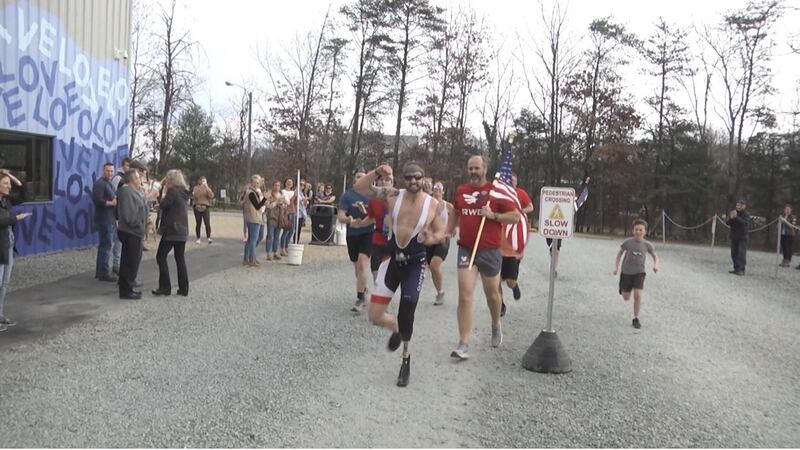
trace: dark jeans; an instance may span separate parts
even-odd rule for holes
[[[96,268],[95,277],[109,276],[109,263],[111,258],[112,248],[112,244],[115,239],[114,233],[115,231],[115,225],[112,223],[96,223],[96,227],[99,237],[99,244],[97,249]]]
[[[746,262],[747,244],[747,239],[731,239],[730,243],[731,247],[731,256],[735,272],[736,271],[745,271]]]
[[[793,252],[793,246],[794,236],[788,235],[781,235],[781,240],[780,245],[781,251],[783,255],[783,259],[787,261],[791,261]]]
[[[188,293],[189,284],[184,252],[186,243],[182,241],[169,241],[161,239],[158,248],[156,258],[159,269],[159,274],[158,289],[161,291],[167,291],[171,292],[171,286],[169,270],[167,259],[169,252],[174,249],[174,256],[177,266],[178,286],[179,292]]]
[[[196,237],[199,241],[201,233],[201,222],[205,223],[206,238],[210,238],[211,233],[210,220],[210,208],[206,208],[203,212],[199,212],[195,207],[194,210],[194,214],[196,222]]]
[[[123,295],[132,293],[134,288],[142,256],[143,244],[143,239],[140,237],[127,232],[118,230],[118,235],[122,245],[119,275],[119,294]]]

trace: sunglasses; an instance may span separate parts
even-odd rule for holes
[[[421,175],[405,175],[404,177],[406,181],[410,181],[415,180],[419,181],[424,177]]]

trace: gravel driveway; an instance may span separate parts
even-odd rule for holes
[[[547,262],[543,239],[533,236],[521,269],[522,301],[508,300],[509,312],[504,321],[505,343],[498,349],[489,348],[489,317],[482,294],[476,293],[475,326],[470,361],[455,363],[448,357],[457,340],[454,247],[445,266],[446,305],[433,307],[434,289],[427,279],[417,312],[412,351],[411,385],[404,389],[394,387],[401,355],[384,351],[387,334],[348,310],[354,298],[352,269],[342,247],[306,247],[307,262],[298,267],[272,263],[253,270],[239,267],[241,248],[230,243],[232,268],[192,281],[190,297],[146,298],[106,310],[50,335],[0,344],[0,418],[3,447],[699,447],[800,447],[800,306],[797,299],[800,271],[782,268],[774,279],[774,254],[750,252],[747,277],[729,276],[726,249],[718,248],[711,262],[708,248],[657,244],[662,271],[647,276],[641,331],[630,327],[631,305],[620,300],[611,271],[619,240],[575,238],[564,244],[556,289],[554,325],[574,364],[571,374],[545,375],[524,371],[520,360],[545,322]]]

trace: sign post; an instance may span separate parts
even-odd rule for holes
[[[567,355],[552,325],[555,279],[555,262],[558,256],[558,248],[561,240],[569,238],[573,235],[575,203],[575,191],[571,188],[563,188],[543,187],[540,192],[539,225],[539,235],[552,240],[550,248],[550,263],[549,286],[546,326],[540,333],[523,357],[522,366],[528,370],[543,373],[566,373],[571,371],[571,361]]]

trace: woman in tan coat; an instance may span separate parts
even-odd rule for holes
[[[281,259],[279,252],[283,230],[280,222],[287,217],[287,202],[281,190],[281,185],[280,181],[275,181],[272,185],[272,189],[265,194],[266,204],[266,210],[264,216],[267,229],[267,235],[265,247],[268,261]]]
[[[212,244],[210,220],[210,209],[215,195],[208,185],[205,177],[200,177],[197,184],[192,191],[192,202],[194,214],[196,222],[196,242],[198,245],[201,241],[200,237],[201,233],[201,225],[204,221],[207,242]]]

